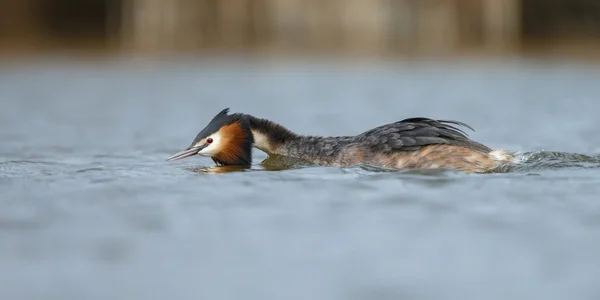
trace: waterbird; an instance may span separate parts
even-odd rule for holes
[[[230,109],[226,108],[221,111],[198,133],[189,147],[169,157],[166,161],[173,161],[196,155],[210,157],[217,166],[250,166],[252,162],[252,151],[253,147],[265,152],[270,156],[277,155],[298,159],[315,165],[335,167],[349,167],[361,164],[391,169],[450,169],[471,173],[485,173],[503,165],[516,163],[516,153],[502,149],[494,149],[472,140],[458,127],[465,127],[474,131],[472,127],[462,122],[450,120],[438,120],[422,117],[409,118],[376,127],[354,136],[314,136],[298,134],[273,121],[242,113],[229,113]]]

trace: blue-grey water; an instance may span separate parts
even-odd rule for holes
[[[0,73],[0,299],[517,299],[598,299],[600,295],[600,84],[600,68],[585,63],[520,60],[476,62],[402,62],[254,61],[230,58],[215,60],[186,60],[174,62],[117,61],[76,63],[66,59],[2,65]],[[259,165],[266,155],[256,149],[252,170],[220,173],[209,158],[196,157],[168,163],[164,159],[189,145],[195,135],[216,113],[225,108],[274,120],[301,134],[352,135],[382,124],[416,116],[460,120],[476,128],[469,136],[489,146],[523,152],[522,165],[491,174],[469,175],[456,172],[383,171],[368,167],[336,168],[305,166],[273,171]]]

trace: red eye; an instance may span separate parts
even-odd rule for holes
[[[209,144],[213,142],[213,139],[211,138],[209,138],[205,141]]]

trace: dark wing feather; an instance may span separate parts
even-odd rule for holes
[[[487,152],[492,150],[483,145],[469,139],[466,133],[456,126],[461,126],[474,130],[468,125],[459,121],[436,120],[425,118],[411,118],[374,128],[355,137],[358,142],[365,143],[374,150],[381,152],[412,151],[417,150],[423,146],[441,144],[465,146],[478,151]]]

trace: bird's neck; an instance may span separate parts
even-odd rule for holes
[[[331,159],[333,154],[337,153],[337,149],[350,141],[351,137],[336,137],[310,136],[300,135],[293,132],[281,125],[269,120],[258,118],[248,115],[248,118],[254,141],[254,147],[271,155],[273,154],[313,161],[330,158]]]
[[[250,126],[254,141],[254,147],[269,154],[274,154],[287,156],[290,154],[288,150],[290,146],[298,142],[298,141],[304,137],[293,132],[281,125],[269,120],[255,117],[250,115],[246,115]]]

